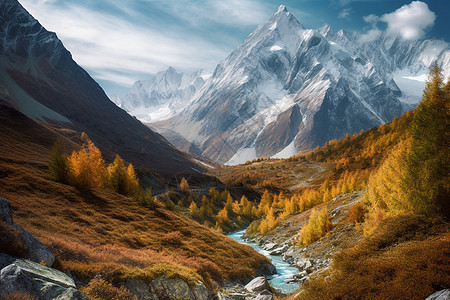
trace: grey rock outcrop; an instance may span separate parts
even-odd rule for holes
[[[5,267],[9,265],[14,263],[15,260],[16,259],[6,254],[2,253],[0,253],[0,270],[1,270]]]
[[[269,290],[270,292],[271,288],[270,285],[265,277],[258,277],[256,278],[255,278],[246,285],[245,286],[246,289],[251,292],[261,292],[265,290]]]
[[[5,199],[1,198],[0,199],[0,220],[4,221],[6,223],[11,225],[13,221],[11,205],[9,201]]]
[[[156,292],[151,284],[147,284],[142,281],[133,279],[130,279],[125,282],[122,285],[125,287],[134,295],[139,299],[144,300],[159,300],[158,295],[157,297]]]
[[[48,249],[41,243],[29,233],[20,226],[16,224],[13,224],[13,219],[11,205],[9,201],[0,197],[0,219],[17,231],[21,232],[20,239],[23,245],[25,252],[23,257],[39,263],[43,262],[46,266],[51,267],[55,260],[54,256],[49,249]],[[0,260],[0,268],[1,266],[1,262]]]
[[[12,293],[17,291],[26,293],[39,298],[47,299],[70,300],[88,300],[86,296],[77,290],[73,279],[59,271],[31,261],[22,259],[15,259],[11,257],[8,259],[14,262],[1,269],[0,274],[0,295]],[[2,261],[5,261],[9,258],[5,255],[2,255]]]
[[[445,290],[441,290],[434,293],[428,297],[427,296],[426,300],[450,300],[450,289],[443,289]]]
[[[39,263],[43,262],[46,266],[50,267],[54,264],[55,259],[54,255],[41,243],[29,233],[20,226],[16,224],[11,225],[13,228],[22,232],[22,236],[21,237],[26,253],[25,257],[31,260]]]
[[[265,277],[256,277],[245,286],[239,285],[229,287],[222,292],[219,292],[218,295],[219,300],[269,300],[273,299],[273,291],[270,285]]]
[[[164,275],[148,284],[138,280],[131,279],[122,284],[125,287],[139,299],[148,300],[179,300],[183,299],[200,300],[208,300],[213,298],[212,292],[206,288],[202,282],[198,282],[195,286],[191,287],[184,281],[181,279],[167,279]]]

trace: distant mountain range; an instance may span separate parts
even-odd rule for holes
[[[335,138],[385,123],[411,109],[420,101],[425,80],[432,63],[436,62],[442,66],[446,79],[450,74],[450,49],[447,43],[439,40],[407,41],[395,36],[383,35],[373,42],[362,42],[360,34],[346,32],[342,30],[335,32],[327,25],[317,29],[305,29],[300,23],[283,5],[265,24],[260,26],[209,75],[202,71],[189,74],[178,73],[172,68],[157,74],[155,78],[144,81],[138,81],[124,98],[115,100],[118,105],[159,131],[175,145],[222,163],[235,164],[259,157],[288,157],[300,150],[309,149]]]
[[[107,160],[113,160],[116,152],[127,161],[132,163],[137,167],[143,165],[153,171],[170,176],[181,173],[199,173],[205,168],[198,164],[193,157],[176,149],[161,136],[150,129],[111,102],[99,85],[76,63],[55,34],[44,29],[20,4],[17,0],[1,0],[0,5],[0,106],[12,108],[28,117],[64,130],[71,137],[84,131],[102,151]],[[24,127],[21,133],[32,138],[34,128]],[[10,113],[7,115],[19,118],[17,114]]]

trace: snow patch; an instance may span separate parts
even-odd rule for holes
[[[230,160],[229,160],[224,164],[227,165],[232,166],[245,163],[248,159],[249,160],[257,159],[256,153],[256,149],[254,147],[250,148],[242,148],[237,151]]]
[[[285,159],[290,157],[296,154],[297,152],[295,145],[295,138],[289,145],[279,152],[270,158],[281,159]]]
[[[423,92],[427,78],[427,73],[417,74],[413,74],[407,70],[399,70],[393,73],[393,78],[395,82],[400,89],[402,93],[401,101],[410,104],[416,104],[421,101]]]
[[[442,51],[449,47],[449,44],[446,42],[438,40],[436,40],[431,43],[430,42],[424,50],[419,59],[423,62],[425,66],[431,66],[431,65]]]
[[[135,116],[135,117],[143,122],[148,122],[146,123],[161,121],[169,118],[177,113],[177,111],[169,107],[169,104],[168,104],[156,107],[139,107],[131,111],[129,111],[130,115]]]
[[[215,169],[215,167],[211,165],[201,161],[197,159],[195,159],[195,161],[209,168],[214,169]]]
[[[277,27],[277,22],[276,22],[273,24],[272,25],[269,29],[271,31],[275,30]]]
[[[271,51],[278,51],[283,50],[283,48],[277,45],[275,45],[271,47],[270,50]]]

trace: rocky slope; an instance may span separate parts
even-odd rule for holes
[[[344,136],[348,132],[358,132],[390,121],[419,101],[428,69],[435,60],[443,66],[444,75],[448,76],[450,49],[447,43],[437,40],[415,41],[405,41],[397,37],[384,35],[372,43],[363,43],[359,34],[342,31],[335,32],[327,25],[317,29],[307,29],[282,5],[275,14],[264,24],[258,27],[244,42],[216,67],[212,75],[194,95],[184,110],[168,120],[152,124],[162,133],[169,132],[167,136],[175,145],[180,142],[186,144],[186,140],[194,144],[203,155],[218,162],[231,164],[242,163],[246,160],[264,156],[288,157],[300,150],[322,145],[328,140]],[[175,137],[174,132],[182,137]]]
[[[76,63],[55,34],[44,29],[21,5],[17,0],[1,0],[0,7],[0,100],[31,118],[60,127],[87,133],[108,159],[113,159],[116,153],[136,166],[145,165],[150,169],[160,173],[171,174],[183,172],[196,173],[193,169],[202,171],[203,167],[194,163],[189,156],[175,149],[161,136],[154,132],[111,102],[98,84]]]

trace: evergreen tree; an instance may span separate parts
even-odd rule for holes
[[[107,169],[108,173],[108,178],[109,184],[113,190],[119,193],[123,194],[127,194],[128,190],[127,181],[127,170],[124,164],[124,162],[119,155],[116,155],[114,162],[109,165]]]
[[[229,194],[228,194],[226,203],[224,207],[226,209],[228,216],[231,216],[233,211],[233,199],[231,195]]]
[[[134,168],[132,164],[130,163],[127,168],[126,177],[127,189],[127,193],[130,195],[134,195],[138,192],[139,192],[140,187],[139,186],[139,182],[136,176]]]
[[[437,213],[450,217],[450,157],[449,153],[450,145],[450,99],[449,84],[444,86],[440,70],[436,65],[432,70],[425,88],[422,102],[417,106],[410,129],[411,141],[411,146],[407,161],[407,169],[406,176],[403,187],[407,194],[408,201],[412,207],[416,212],[431,216]]]
[[[60,143],[59,139],[57,139],[52,149],[49,165],[50,179],[61,182],[66,184],[69,169],[66,156],[62,152]]]
[[[192,217],[193,218],[198,220],[200,217],[200,213],[199,209],[197,205],[194,201],[192,201],[189,207],[189,213]]]

